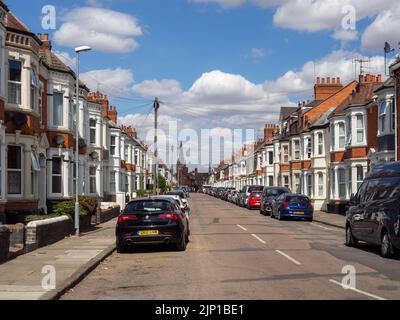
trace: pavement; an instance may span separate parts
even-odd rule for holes
[[[43,300],[56,299],[81,280],[102,261],[114,251],[115,247],[115,229],[116,219],[115,219],[100,225],[98,225],[88,232],[84,233],[79,237],[72,236],[62,240],[54,244],[41,248],[30,253],[19,256],[12,260],[0,265],[0,300]],[[52,285],[51,270],[55,269],[55,286]],[[55,288],[49,288],[48,285]],[[43,288],[42,281],[45,285]]]
[[[327,214],[322,215],[313,222],[287,220],[281,221],[260,215],[258,210],[251,211],[203,194],[192,194],[190,199],[191,213],[191,236],[185,253],[163,246],[138,247],[125,254],[112,253],[77,285],[62,296],[63,300],[85,299],[134,300],[171,299],[182,300],[195,299],[216,300],[291,299],[302,300],[306,299],[325,300],[375,300],[400,298],[400,259],[382,259],[375,247],[360,243],[356,249],[345,246],[345,229],[325,224],[334,223],[343,226],[344,217]],[[350,287],[343,286],[342,283],[350,284]],[[326,223],[318,222],[319,218]]]

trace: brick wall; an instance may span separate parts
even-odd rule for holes
[[[9,251],[9,244],[10,234],[9,229],[3,226],[0,226],[0,264],[8,259]]]
[[[108,209],[101,209],[100,216],[100,223],[103,223],[108,221],[111,220],[119,215],[121,211],[120,210],[120,206],[115,206],[115,207]]]
[[[45,220],[31,222],[26,226],[25,237],[25,251],[28,252],[35,250],[38,248],[46,246],[56,242],[63,239],[67,236],[71,235],[74,229],[72,220],[66,216],[59,217]]]

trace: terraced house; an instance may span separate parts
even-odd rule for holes
[[[34,34],[0,0],[0,207],[0,223],[15,223],[24,215],[50,212],[57,202],[74,199],[76,193],[98,197],[101,201],[117,203],[123,208],[126,202],[136,196],[137,189],[145,189],[152,181],[152,167],[148,147],[138,139],[136,131],[133,127],[119,126],[116,108],[109,105],[108,97],[98,92],[92,92],[81,81],[79,91],[80,97],[79,106],[76,106],[76,75],[53,51],[48,34]],[[79,190],[76,190],[75,142],[77,138],[79,143]],[[76,115],[78,111],[80,119],[79,128],[79,137],[76,137]]]

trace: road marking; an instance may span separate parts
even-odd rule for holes
[[[325,230],[327,230],[334,231],[334,229],[328,228],[323,226],[317,225],[319,224],[310,223],[310,225],[321,228]]]
[[[256,235],[254,234],[250,234],[259,241],[264,244],[265,244],[267,243]]]
[[[279,250],[274,250],[278,253],[285,257],[289,260],[297,265],[301,265],[301,263],[296,260],[285,253]]]
[[[386,299],[369,293],[352,287],[346,286],[339,282],[332,279],[329,280],[329,281],[340,286],[345,290],[351,290],[356,292],[367,296],[377,300],[388,300]]]
[[[240,225],[238,225],[236,226],[245,231],[247,231],[247,229]]]

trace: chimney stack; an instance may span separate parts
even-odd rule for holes
[[[339,77],[334,78],[334,77],[330,78],[332,77],[323,78],[317,77],[316,79],[316,83],[314,87],[314,96],[316,100],[325,100],[342,89],[344,85],[342,85]]]

